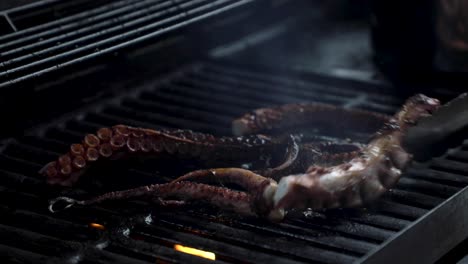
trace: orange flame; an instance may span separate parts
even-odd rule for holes
[[[174,244],[174,249],[176,250],[184,253],[193,255],[208,259],[212,260],[216,260],[216,256],[215,253],[204,251],[197,249],[176,244],[175,246]]]
[[[106,228],[102,225],[97,223],[91,223],[88,225],[92,228],[100,230],[104,230]]]

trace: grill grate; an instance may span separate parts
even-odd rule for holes
[[[316,101],[361,108],[392,114],[402,102],[386,88],[350,82],[344,90],[345,82],[322,77],[293,78],[289,75],[240,68],[217,62],[207,62],[188,66],[162,80],[147,83],[133,92],[97,104],[30,131],[23,136],[5,141],[0,156],[0,213],[0,252],[11,260],[40,263],[51,257],[59,262],[143,262],[207,262],[209,261],[173,250],[173,244],[181,244],[215,253],[218,262],[345,263],[356,261],[379,263],[389,254],[386,248],[393,248],[391,259],[411,257],[431,261],[441,256],[450,246],[427,252],[415,250],[411,247],[394,249],[403,238],[408,244],[418,241],[423,249],[428,230],[418,232],[418,240],[407,239],[407,234],[419,229],[419,224],[435,215],[457,196],[465,193],[462,189],[468,185],[468,143],[429,164],[416,164],[401,180],[396,188],[390,192],[374,207],[363,210],[339,210],[325,214],[308,212],[291,217],[279,225],[252,219],[242,219],[208,208],[176,210],[152,208],[143,202],[129,202],[118,205],[105,205],[88,208],[79,208],[52,215],[47,211],[47,198],[57,195],[56,191],[44,185],[37,172],[43,164],[55,158],[66,149],[69,144],[80,140],[84,134],[100,127],[122,123],[153,128],[186,128],[218,134],[229,134],[230,121],[235,117],[253,108],[291,102]],[[72,190],[64,190],[68,194],[82,197],[133,184],[168,181],[167,177],[160,176],[154,169],[160,165],[142,162],[136,166],[126,167],[111,178],[102,179],[107,185],[94,185],[88,182]],[[450,244],[446,238],[455,235],[447,232],[458,232],[460,236],[467,234],[465,230],[448,230],[437,242]],[[447,224],[456,217],[453,213],[445,216],[443,223]],[[90,222],[104,225],[104,230],[89,227]],[[92,172],[89,177],[98,177],[97,172]],[[132,182],[119,182],[132,177]],[[458,210],[467,211],[462,205]]]
[[[27,8],[4,13],[5,18],[11,18],[12,26],[21,21],[19,31],[9,34],[0,37],[0,55],[2,59],[0,66],[0,88],[24,81],[66,67],[94,59],[106,55],[111,55],[124,49],[155,38],[194,23],[250,3],[255,0],[219,0],[215,1],[201,0],[124,0],[111,2],[102,0],[96,1],[83,0],[78,3],[72,2],[65,7],[59,9],[54,5],[56,1],[45,2],[36,12]],[[59,14],[56,20],[41,22],[40,17],[48,17],[42,14]],[[27,27],[23,25],[25,20],[32,20],[40,25]],[[27,19],[21,16],[23,13],[31,17]]]

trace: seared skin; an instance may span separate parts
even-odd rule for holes
[[[130,190],[110,193],[85,201],[77,201],[64,197],[57,198],[70,204],[89,205],[111,200],[123,200],[141,197],[162,198],[175,198],[182,201],[202,200],[213,205],[245,215],[265,217],[273,221],[280,221],[289,209],[300,209],[307,208],[320,209],[342,207],[357,207],[376,200],[389,189],[393,187],[412,160],[411,154],[402,147],[402,140],[408,128],[415,124],[422,118],[437,110],[440,104],[438,100],[419,94],[408,99],[399,111],[392,118],[385,118],[386,121],[364,147],[359,145],[307,144],[299,144],[293,140],[289,141],[284,162],[277,167],[264,170],[264,174],[240,168],[216,168],[191,172],[169,183],[146,186]],[[194,144],[198,144],[195,148],[203,150],[208,145],[212,150],[221,147],[234,149],[236,144],[227,144],[216,138],[204,135],[206,141],[195,141],[186,136],[182,137],[156,131],[122,126],[116,126],[108,131],[112,151],[118,150],[112,142],[112,136],[122,137],[126,143],[120,143],[119,148],[127,147],[127,151],[145,151],[142,149],[164,149],[166,145],[170,148],[174,147],[172,143],[179,143],[189,147],[183,153],[189,153]],[[60,160],[55,164],[46,166],[45,173],[49,179],[56,179],[57,170],[65,168]],[[243,191],[233,190],[223,187],[207,185],[212,182],[237,184]],[[279,141],[256,134],[255,138],[269,143],[257,144],[262,147]],[[241,140],[237,146],[241,149],[252,142]],[[289,120],[279,118],[280,126],[291,124]],[[170,144],[156,145],[156,138]],[[96,147],[85,141],[87,149]],[[170,153],[181,149],[165,150]],[[380,117],[371,115],[377,120],[382,121]],[[97,139],[103,140],[98,131]],[[327,109],[337,111],[336,107]],[[367,114],[360,114],[358,119]],[[275,177],[278,181],[266,176]],[[303,110],[299,115],[303,118]],[[356,117],[356,112],[351,113]],[[183,145],[175,145],[179,148]]]

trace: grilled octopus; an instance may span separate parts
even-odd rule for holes
[[[431,115],[440,105],[439,100],[418,94],[409,98],[394,116],[387,116],[359,110],[351,110],[325,104],[290,104],[272,108],[258,109],[233,121],[233,137],[216,137],[208,134],[196,133],[188,130],[162,131],[118,125],[110,128],[102,128],[95,134],[88,134],[81,144],[72,145],[69,152],[48,164],[40,171],[46,178],[48,183],[69,186],[75,184],[81,174],[94,162],[100,159],[118,158],[134,154],[183,156],[208,161],[220,160],[224,163],[263,159],[264,167],[257,170],[250,170],[236,166],[216,167],[190,172],[168,183],[150,185],[122,191],[111,192],[88,200],[79,201],[68,197],[59,197],[51,201],[49,208],[53,213],[55,202],[66,202],[66,208],[76,205],[92,205],[107,201],[144,198],[163,203],[201,201],[244,215],[266,218],[272,221],[281,221],[289,209],[320,209],[361,206],[376,200],[389,189],[393,187],[412,160],[412,156],[402,147],[402,140],[408,128],[417,123],[421,118]],[[339,133],[350,126],[355,127],[357,122],[361,128],[377,130],[365,145],[346,142],[331,143],[322,141],[303,143],[296,137],[286,132],[297,127],[326,126],[328,131]],[[213,185],[214,181],[238,185],[241,190]],[[272,166],[269,161],[278,153],[284,153],[278,163]],[[277,136],[284,133],[290,136]]]

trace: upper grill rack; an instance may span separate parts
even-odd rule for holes
[[[70,14],[52,21],[22,29],[0,37],[0,88],[24,81],[62,68],[80,63],[106,55],[112,55],[122,50],[142,43],[194,23],[253,2],[255,0],[218,0],[214,1],[202,0],[123,0],[110,2],[101,0],[97,1],[82,0],[77,4],[71,4],[78,6],[95,2],[94,5],[83,11]],[[22,12],[15,10],[3,14],[15,29],[15,15]],[[57,1],[50,1],[44,3],[43,8],[54,8]],[[74,9],[68,6],[63,9],[69,12]]]
[[[277,225],[256,220],[238,219],[208,208],[179,210],[159,209],[150,210],[145,202],[122,203],[118,206],[106,205],[89,208],[79,208],[52,215],[47,211],[47,198],[53,196],[37,174],[41,166],[64,152],[69,144],[80,141],[85,133],[93,132],[100,127],[122,123],[136,126],[186,128],[219,134],[229,134],[230,119],[254,108],[301,101],[316,101],[393,113],[402,102],[380,87],[375,87],[375,92],[356,83],[342,90],[332,78],[291,79],[284,75],[271,76],[266,72],[255,72],[211,62],[191,65],[161,81],[151,82],[132,93],[91,106],[84,110],[33,130],[24,136],[6,141],[0,154],[0,209],[2,216],[0,220],[0,252],[12,259],[40,263],[51,257],[60,262],[79,260],[86,262],[167,262],[204,262],[205,260],[172,250],[173,244],[181,244],[215,253],[218,262],[331,263],[346,263],[369,260],[380,264],[383,258],[374,258],[382,250],[382,245],[405,237],[405,231],[415,226],[423,219],[429,219],[437,206],[447,203],[447,199],[466,192],[461,190],[468,185],[468,141],[457,150],[428,164],[417,164],[400,181],[395,189],[387,194],[375,207],[362,211],[340,211],[327,214],[309,213],[296,215]],[[102,192],[106,189],[115,189],[119,178],[132,178],[133,184],[137,181],[154,183],[168,181],[167,177],[155,176],[155,169],[162,164],[147,164],[143,162],[136,167],[127,168],[106,183],[115,183],[110,187],[101,186],[93,192]],[[445,252],[441,249],[417,252],[409,247],[393,252],[393,258],[412,255],[431,262]],[[76,196],[87,195],[94,187],[75,189],[71,194]],[[452,239],[466,234],[466,230],[457,230],[458,234],[445,234]],[[89,228],[89,223],[103,224],[107,230]],[[446,226],[455,215],[449,213],[443,221]],[[419,240],[427,239],[428,234],[419,233]],[[425,241],[417,241],[423,249]],[[458,210],[466,211],[466,205]],[[146,215],[135,215],[137,211]]]

